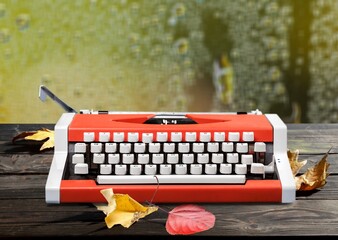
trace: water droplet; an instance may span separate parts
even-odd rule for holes
[[[0,29],[0,41],[1,43],[5,43],[9,42],[10,38],[10,36],[9,29],[5,28],[1,28],[3,29]]]
[[[1,3],[0,4],[0,18],[5,16],[6,14],[7,9],[6,8],[5,4]]]
[[[191,65],[191,60],[188,58],[186,58],[183,63],[184,66],[186,67],[190,67]]]
[[[184,16],[186,11],[185,5],[181,3],[176,3],[178,4],[175,4],[172,10],[172,15],[178,17]]]
[[[176,17],[170,17],[168,20],[168,25],[173,26],[175,26],[177,22],[177,21]]]
[[[16,24],[19,29],[20,30],[22,31],[28,29],[30,24],[30,16],[27,14],[19,14],[16,19]]]
[[[116,7],[114,6],[112,6],[110,10],[111,14],[114,16],[116,16],[118,13],[118,11]]]
[[[178,40],[175,43],[175,50],[180,54],[186,54],[188,50],[189,46],[189,43],[187,39],[183,38]]]
[[[129,37],[129,40],[131,44],[136,44],[137,43],[139,39],[139,35],[136,33],[131,33]]]
[[[11,58],[12,54],[12,49],[8,48],[6,48],[4,52],[4,54],[7,59],[10,58]]]
[[[52,83],[52,78],[50,74],[44,74],[41,78],[41,84],[44,85],[50,85],[51,81]]]
[[[165,14],[166,8],[166,6],[164,5],[159,5],[157,11],[159,15],[161,15]]]
[[[273,81],[277,81],[281,76],[281,72],[279,68],[277,67],[272,67],[269,72],[270,79]]]
[[[131,6],[131,10],[133,13],[137,13],[139,11],[139,7],[140,8],[138,3],[134,2],[134,4],[133,2]]]
[[[67,59],[74,60],[74,50],[73,50],[69,48],[66,50],[66,56],[69,58]]]
[[[268,4],[266,8],[266,12],[273,14],[277,12],[278,10],[278,3],[276,2],[272,2]]]

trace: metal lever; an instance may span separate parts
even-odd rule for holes
[[[69,106],[64,102],[60,99],[46,87],[44,85],[40,85],[39,92],[39,97],[41,101],[45,102],[48,95],[53,101],[54,101],[58,103],[66,112],[75,113],[77,113],[78,112]]]

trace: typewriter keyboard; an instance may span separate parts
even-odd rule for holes
[[[69,166],[70,178],[78,179],[82,177],[95,179],[98,184],[187,184],[244,184],[247,179],[268,179],[273,172],[273,144],[269,142],[254,142],[254,132],[165,132],[149,133],[127,132],[100,132],[98,141],[94,141],[93,132],[84,132],[84,142],[69,143]]]

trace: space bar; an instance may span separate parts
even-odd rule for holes
[[[159,184],[157,183],[164,184],[244,184],[246,180],[245,175],[155,175],[157,176],[151,175],[136,175],[138,176],[132,175],[97,175],[97,183],[100,184]]]

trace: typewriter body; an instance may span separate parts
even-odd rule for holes
[[[128,194],[138,201],[151,201],[155,203],[212,202],[270,202],[289,203],[295,201],[295,185],[287,154],[287,128],[277,114],[262,114],[259,110],[242,113],[217,113],[207,112],[203,113],[129,112],[92,111],[84,110],[79,113],[64,113],[55,126],[55,150],[45,189],[46,203],[106,202],[99,190],[111,187],[115,193]]]

